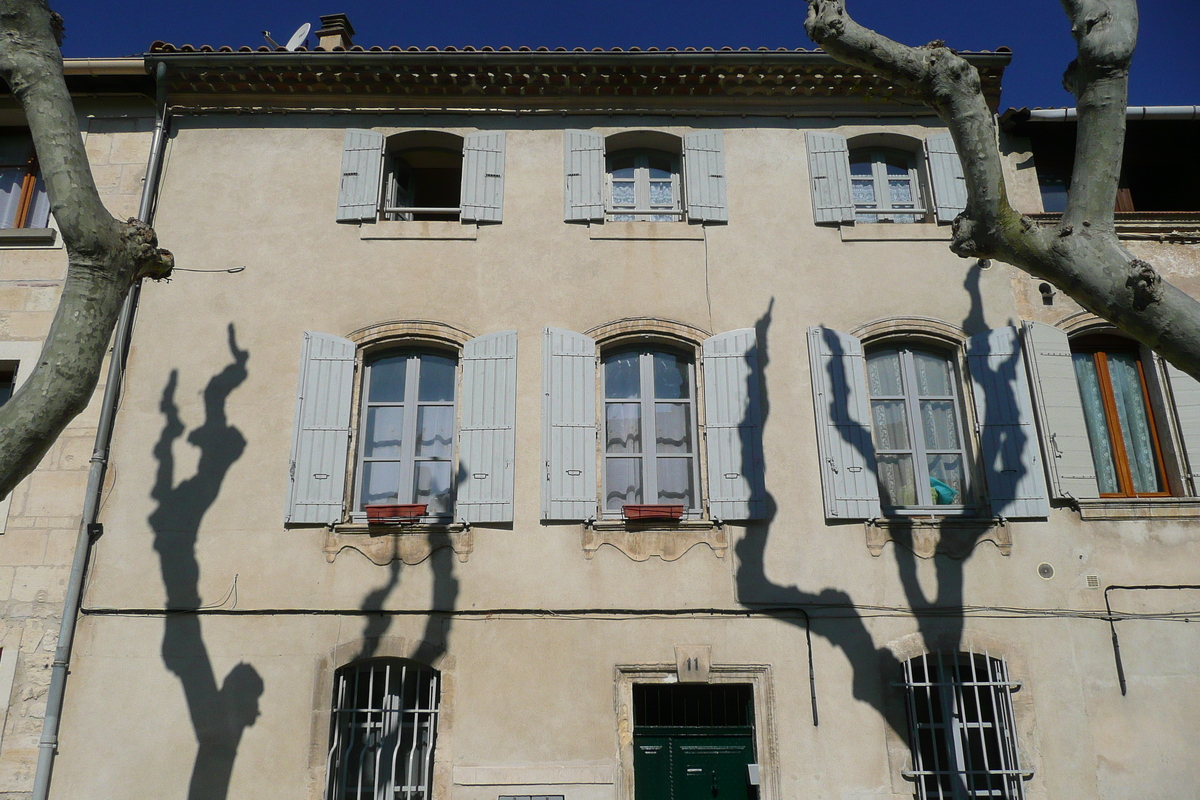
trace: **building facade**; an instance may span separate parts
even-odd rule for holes
[[[950,254],[949,223],[965,204],[959,160],[944,126],[924,107],[888,83],[807,51],[370,50],[350,47],[348,25],[330,17],[315,53],[155,46],[145,59],[166,80],[171,131],[153,225],[187,272],[142,291],[107,485],[72,665],[52,796],[80,796],[636,800],[676,797],[1187,797],[1198,778],[1191,754],[1200,640],[1181,620],[1195,593],[1104,587],[1194,584],[1196,386],[1019,271]],[[1004,132],[1010,197],[1022,212],[1043,214],[1032,133]],[[1186,289],[1196,291],[1194,226],[1130,245]],[[994,106],[1008,53],[968,53]]]

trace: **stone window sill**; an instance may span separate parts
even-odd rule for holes
[[[928,223],[857,223],[855,224],[842,224],[840,228],[842,241],[951,241],[951,226]]]
[[[53,228],[11,228],[7,229],[0,229],[0,247],[8,248],[13,247],[55,247],[62,246],[58,243],[57,230]]]
[[[409,525],[369,525],[364,522],[352,522],[334,526],[326,531],[323,551],[328,562],[332,563],[343,549],[357,550],[377,565],[383,566],[397,560],[411,566],[422,562],[436,551],[445,548],[451,548],[461,562],[466,562],[473,549],[473,533],[469,525],[462,523],[430,523],[420,522]]]
[[[381,221],[360,225],[360,240],[476,240],[479,225],[471,223],[464,224],[456,221]]]
[[[691,225],[685,222],[616,221],[610,221],[602,224],[593,223],[589,225],[589,238],[595,240],[704,240],[704,225]]]
[[[1075,501],[1081,520],[1175,519],[1200,519],[1200,498],[1165,498],[1148,498],[1088,499]]]
[[[928,559],[938,554],[958,559],[967,557],[981,541],[989,541],[997,547],[1001,554],[1007,556],[1011,554],[1012,540],[1010,527],[998,518],[961,518],[947,517],[939,519],[905,517],[870,520],[865,525],[867,546],[873,557],[879,557],[888,542],[905,547],[921,558]]]
[[[654,556],[666,561],[677,560],[695,546],[706,545],[720,558],[724,558],[729,545],[726,527],[709,520],[598,520],[584,525],[582,533],[584,555],[590,560],[601,546],[610,545],[634,561],[643,562]]]

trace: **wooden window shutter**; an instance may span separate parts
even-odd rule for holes
[[[375,131],[360,129],[347,129],[345,133],[341,182],[338,199],[337,222],[375,221],[378,209],[383,155],[383,135]]]
[[[1186,457],[1187,471],[1193,485],[1192,490],[1193,494],[1200,494],[1200,382],[1168,362],[1166,363],[1178,426]]]
[[[847,140],[845,136],[815,131],[805,133],[809,159],[810,181],[814,219],[816,223],[839,222],[850,222],[854,220]]]
[[[544,331],[543,408],[543,447],[544,475],[542,497],[542,519],[583,520],[596,517],[598,492],[596,477],[597,447],[596,390],[596,347],[594,339],[575,332],[547,327]]]
[[[969,337],[967,351],[988,498],[993,515],[1009,518],[1048,517],[1049,507],[1020,339],[1017,328],[1008,325]]]
[[[725,170],[725,159],[723,149],[723,133],[719,131],[697,131],[685,135],[683,141],[683,165],[687,219],[693,222],[728,222]]]
[[[464,138],[460,220],[464,221],[487,222],[498,222],[502,221],[504,185],[505,133],[501,132],[477,132],[469,134]]]
[[[328,334],[305,332],[299,374],[294,432],[290,463],[290,479],[285,524],[331,524],[342,520],[350,430],[351,407],[355,368],[355,344],[349,340]]]
[[[870,405],[865,374],[865,361],[861,341],[854,336],[823,327],[808,328],[809,360],[817,433],[817,440],[826,518],[842,520],[873,519],[881,516],[875,454],[870,425]]]
[[[765,519],[767,509],[764,479],[761,428],[760,376],[755,329],[746,328],[719,334],[703,341],[702,351],[705,401],[709,512],[712,517],[731,520]]]
[[[1029,373],[1040,425],[1043,449],[1052,496],[1061,499],[1099,498],[1097,478],[1078,385],[1067,335],[1061,330],[1046,324],[1026,321],[1023,325],[1024,341]]]
[[[952,222],[957,215],[965,210],[967,202],[967,194],[964,175],[961,162],[951,135],[947,133],[932,135],[925,140],[925,147],[936,211],[937,222]]]
[[[467,522],[511,522],[513,518],[516,396],[517,332],[509,329],[470,340],[464,346],[462,354],[462,375],[456,515]]]
[[[605,179],[604,156],[604,140],[600,134],[590,131],[569,129],[564,131],[564,221],[602,221],[604,217],[604,191]]]

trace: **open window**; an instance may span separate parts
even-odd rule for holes
[[[564,134],[564,219],[569,222],[668,222],[682,220],[701,223],[728,221],[724,169],[724,141],[722,131],[695,131],[681,137],[657,131],[626,131],[605,137],[598,132],[585,130],[566,130]]]
[[[36,153],[31,139],[27,132],[10,131],[0,133],[0,229],[44,228],[48,225],[50,208],[45,186],[39,171]]]
[[[498,222],[502,221],[505,143],[505,132],[480,131],[461,136],[442,131],[409,131],[386,137],[377,130],[347,129],[342,156],[342,177],[338,199],[337,221],[362,223],[401,221]]]

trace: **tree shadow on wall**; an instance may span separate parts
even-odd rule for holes
[[[249,663],[238,663],[219,684],[203,638],[200,617],[186,610],[200,608],[199,567],[196,555],[197,533],[203,518],[216,499],[230,467],[242,454],[247,443],[238,429],[226,422],[225,405],[229,396],[247,378],[248,351],[238,349],[233,323],[228,326],[228,343],[233,361],[209,381],[203,392],[206,420],[186,437],[200,452],[196,473],[176,484],[172,446],[185,432],[175,400],[179,373],[173,370],[163,392],[160,409],[166,421],[153,453],[159,464],[151,497],[158,505],[149,517],[167,596],[166,608],[180,611],[166,615],[162,654],[165,665],[182,683],[198,747],[188,790],[188,800],[225,800],[239,744],[245,729],[254,724],[259,714],[258,701],[264,690],[263,679]]]
[[[735,547],[737,559],[736,585],[739,602],[795,626],[805,626],[805,619],[794,612],[798,608],[811,613],[810,631],[842,651],[852,670],[852,697],[873,707],[896,733],[907,740],[908,730],[904,707],[889,686],[902,678],[902,663],[888,647],[876,645],[858,603],[847,590],[828,586],[812,592],[796,585],[774,584],[766,573],[765,552],[778,509],[774,496],[757,488],[751,504],[765,508],[763,519],[748,523],[745,534]],[[964,567],[987,528],[965,529],[953,518],[942,517],[937,530],[943,542],[952,542],[954,558],[939,550],[933,557],[937,586],[935,595],[928,597],[918,581],[918,565],[912,520],[895,518],[888,520],[898,577],[919,633],[930,651],[956,652],[961,649],[965,622],[963,603]],[[1026,471],[1019,458],[1028,436],[1019,426],[998,426],[1004,410],[1016,407],[1014,371],[1022,366],[1015,354],[997,363],[971,365],[973,369],[988,369],[993,375],[975,375],[975,388],[986,387],[986,418],[979,420],[985,431],[998,430],[1001,472],[1011,477],[1014,487]],[[758,384],[763,431],[770,415],[770,395],[763,371],[769,362],[769,334],[773,311],[770,307],[756,323],[758,359],[748,359],[750,370],[747,380]],[[972,304],[962,327],[970,333],[986,330],[979,287],[979,265],[969,270],[964,285]],[[855,430],[844,426],[839,429],[846,443],[857,450],[867,463],[874,465],[874,455],[861,443],[873,441],[871,431],[864,425]],[[833,395],[845,397],[848,381],[837,358],[829,366]],[[861,526],[824,528],[822,535],[861,535]],[[755,443],[742,439],[743,463],[752,463]],[[838,338],[827,331],[826,342],[835,354],[842,354]],[[976,488],[977,503],[985,501],[985,492]],[[808,546],[820,546],[816,537],[807,538]],[[838,413],[830,404],[834,419],[847,417]]]

